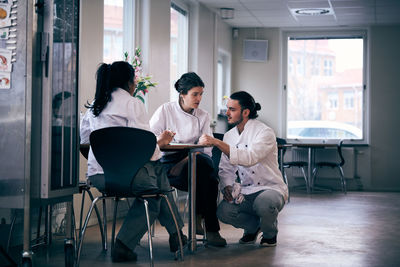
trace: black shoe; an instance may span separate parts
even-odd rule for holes
[[[220,236],[219,232],[207,232],[206,238],[207,242],[207,246],[208,245],[219,247],[223,247],[227,245],[227,244],[226,240],[222,237]]]
[[[173,233],[175,234],[170,235],[169,240],[170,251],[173,252],[175,252],[179,250],[179,242],[178,233]],[[184,247],[187,243],[187,236],[185,236],[180,230],[180,234],[182,239],[182,244]]]
[[[251,244],[255,243],[255,242],[260,231],[260,228],[258,228],[256,232],[252,234],[244,234],[240,240],[239,241],[240,244]]]
[[[112,251],[112,262],[119,262],[132,261],[136,261],[137,259],[137,254],[134,252],[118,239],[116,239],[115,243],[114,248]]]
[[[265,247],[271,247],[276,246],[277,240],[277,236],[273,236],[275,237],[269,239],[262,237],[261,241],[260,242],[260,246]]]

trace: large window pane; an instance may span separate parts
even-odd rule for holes
[[[171,18],[170,53],[170,82],[171,80],[170,97],[171,101],[177,100],[178,95],[174,87],[175,82],[178,80],[181,75],[188,71],[188,26],[187,11],[181,7],[173,3],[171,5]]]
[[[107,63],[124,59],[124,52],[128,52],[130,56],[134,54],[134,10],[135,0],[104,0],[104,33],[103,46],[103,61]]]
[[[362,37],[340,38],[294,38],[288,37],[287,100],[287,138],[309,139],[363,139],[363,45],[364,41]]]

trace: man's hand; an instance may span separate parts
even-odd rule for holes
[[[213,146],[214,144],[215,138],[212,137],[208,135],[204,134],[199,138],[199,140],[198,144],[203,145],[209,146]]]
[[[227,186],[223,189],[223,194],[224,200],[229,201],[227,202],[232,202],[233,200],[232,194],[233,188],[233,186],[229,185]]]
[[[159,146],[161,148],[167,145],[172,141],[175,134],[171,131],[165,130],[159,135],[157,139],[157,143]]]

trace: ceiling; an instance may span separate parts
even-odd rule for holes
[[[387,25],[400,24],[400,0],[197,0],[218,14],[220,13],[220,8],[234,8],[234,18],[224,20],[233,27],[241,28],[246,27],[295,27],[358,26]],[[332,14],[318,15],[296,15],[291,9],[305,8],[309,9],[318,8],[329,9]]]

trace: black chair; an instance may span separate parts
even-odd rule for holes
[[[221,158],[222,152],[218,147],[214,146],[212,150],[212,158],[214,166],[214,167],[218,172],[220,159]],[[220,133],[213,133],[214,138],[221,140],[223,140],[224,134]]]
[[[286,147],[283,146],[281,149],[283,149],[282,158],[283,156],[283,158],[278,160],[278,162],[282,162],[283,168],[282,167],[283,173],[283,177],[285,182],[289,187],[287,177],[285,171],[286,168],[296,167],[301,169],[305,183],[305,185],[307,193],[311,192],[310,191],[310,187],[308,179],[306,173],[304,169],[309,165],[306,161],[287,161],[289,162],[284,161],[284,154],[285,156],[286,151]],[[279,138],[277,136],[276,140],[278,145],[286,145],[287,143],[285,139]]]
[[[115,200],[111,242],[111,252],[114,248],[115,232],[115,227],[118,203],[119,198],[135,197],[144,203],[148,233],[150,265],[154,265],[152,250],[152,241],[147,198],[157,198],[161,197],[165,199],[174,220],[177,230],[180,247],[180,253],[182,261],[183,259],[183,252],[182,239],[176,218],[166,194],[167,192],[150,192],[138,195],[133,194],[131,190],[131,183],[132,179],[136,174],[150,159],[154,152],[156,145],[156,138],[153,133],[141,129],[125,127],[110,127],[97,130],[91,133],[90,138],[91,147],[98,163],[102,166],[105,177],[105,188],[102,192],[103,195],[95,198],[91,205],[81,232],[81,236],[77,251],[77,266],[79,265],[80,255],[85,233],[89,219],[94,207],[98,201],[107,198],[111,198]]]
[[[313,189],[314,187],[315,181],[317,177],[318,168],[319,169],[323,167],[338,168],[340,175],[342,191],[345,195],[347,192],[346,187],[346,183],[342,166],[346,163],[342,154],[342,148],[344,140],[340,140],[337,145],[337,150],[339,157],[340,161],[336,162],[317,162],[313,170],[312,180],[311,184]]]

